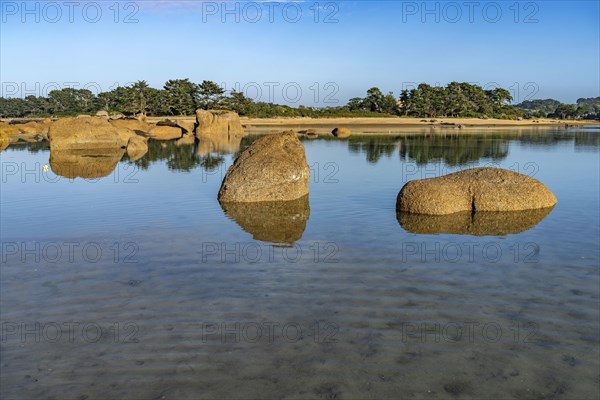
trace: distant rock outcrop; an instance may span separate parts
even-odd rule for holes
[[[0,135],[4,135],[6,136],[20,134],[21,132],[18,127],[14,125],[10,125],[6,123],[2,122],[0,122]]]
[[[180,127],[183,131],[184,136],[188,135],[192,137],[195,133],[196,123],[196,121],[186,120],[182,119],[178,119],[174,121],[175,124]]]
[[[444,215],[464,211],[474,212],[483,211],[517,211],[552,207],[557,203],[557,199],[545,185],[531,177],[511,171],[495,168],[474,168],[436,178],[410,181],[401,190],[397,198],[397,211],[431,215]]]
[[[342,138],[347,138],[351,136],[351,130],[348,128],[335,128],[332,132],[332,133],[335,137]]]
[[[243,128],[238,114],[230,111],[212,110],[202,110],[200,109],[196,111],[197,125],[195,131],[197,135],[238,135],[240,136],[244,134]]]
[[[303,145],[294,133],[286,133],[266,136],[257,140],[244,151],[240,155],[229,169],[224,179],[218,195],[219,202],[251,202],[274,201],[287,201],[297,199],[308,194],[310,173]]]
[[[182,137],[183,133],[181,128],[176,126],[160,125],[156,125],[158,126],[151,127],[149,131],[147,132],[149,137],[156,140],[170,140],[179,139]]]

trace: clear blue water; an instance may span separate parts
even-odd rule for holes
[[[100,179],[70,179],[57,175],[46,144],[16,144],[1,153],[2,173],[0,203],[2,255],[0,277],[2,398],[393,398],[515,398],[520,399],[595,398],[600,388],[600,128],[433,135],[359,136],[346,140],[317,139],[303,141],[312,173],[309,204],[279,209],[241,209],[224,211],[216,199],[221,180],[236,154],[202,154],[196,147],[154,142],[147,157],[132,163],[125,155],[112,172]],[[437,176],[474,166],[497,166],[530,175],[549,186],[560,202],[549,214],[531,223],[520,217],[510,221],[510,235],[491,230],[482,236],[443,232],[421,234],[400,223],[394,207],[399,189],[409,180]],[[242,149],[254,139],[249,136],[242,141]]]

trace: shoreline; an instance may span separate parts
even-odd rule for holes
[[[291,126],[308,127],[320,126],[325,127],[334,126],[334,127],[347,125],[352,126],[385,126],[403,128],[426,127],[434,126],[439,127],[486,128],[521,127],[561,126],[588,125],[600,125],[600,120],[564,120],[546,119],[516,120],[469,118],[446,118],[384,117],[380,118],[370,117],[317,118],[288,118],[284,117],[262,118],[240,117],[241,124],[250,128],[261,127],[282,126],[287,127]],[[162,116],[160,117],[147,117],[147,122],[151,124],[166,120],[196,121],[196,116]],[[46,118],[2,118],[0,121],[5,123],[33,121],[41,121]],[[57,120],[70,117],[59,117],[51,120]]]
[[[358,135],[379,135],[421,133],[436,133],[471,134],[475,133],[512,130],[525,131],[575,127],[600,125],[600,121],[590,120],[575,121],[542,119],[530,120],[514,120],[463,118],[371,118],[271,118],[265,119],[240,117],[241,122],[247,134],[273,133],[291,129],[298,131],[314,129],[318,135],[331,134],[331,130],[337,127],[345,127],[351,129],[352,133]]]

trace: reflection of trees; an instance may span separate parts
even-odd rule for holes
[[[226,159],[221,155],[209,154],[205,154],[203,155],[196,155],[195,158],[200,160],[199,166],[200,164],[203,169],[209,172],[216,170]]]
[[[557,131],[538,134],[527,134],[520,136],[519,140],[522,145],[526,145],[532,147],[549,147],[554,146],[560,143],[566,143],[573,142],[576,147],[580,147],[583,149],[596,150],[600,148],[600,134],[599,130],[595,128],[590,129],[570,130]]]
[[[9,145],[10,150],[11,149],[27,150],[30,153],[36,153],[50,150],[50,146],[48,141],[32,142],[18,141]]]
[[[378,162],[382,156],[391,156],[398,150],[402,159],[409,159],[420,165],[425,163],[443,161],[450,165],[461,165],[475,162],[483,158],[498,160],[504,159],[508,153],[508,146],[509,140],[497,136],[483,135],[443,135],[439,134],[433,135],[416,134],[418,135],[397,136],[393,137],[389,136],[356,136],[348,139],[348,149],[354,153],[365,153],[368,162],[374,164]]]
[[[555,131],[550,131],[546,133],[542,134],[524,134],[519,137],[519,142],[524,145],[535,147],[540,146],[542,147],[553,146],[563,142],[573,141],[576,136],[574,132],[570,132],[566,130],[561,132]]]
[[[495,136],[485,135],[476,135],[468,134],[466,135],[423,135],[409,136],[401,138],[398,145],[401,158],[407,158],[414,161],[420,165],[432,162],[438,162],[442,161],[451,166],[460,165],[476,162],[482,159],[502,160],[508,156],[509,140]]]
[[[347,145],[351,153],[366,153],[367,161],[372,164],[376,164],[382,156],[391,157],[395,151],[398,140],[398,138],[394,137],[385,136],[383,137],[366,137],[359,141],[350,140]]]
[[[126,155],[124,159],[134,164],[141,169],[145,170],[155,163],[165,161],[169,170],[176,171],[188,172],[197,167],[201,167],[209,171],[216,169],[219,165],[225,161],[224,156],[212,154],[195,155],[195,145],[179,145],[174,141],[158,141],[150,140],[148,143],[148,152],[142,159],[135,161],[129,161]]]
[[[579,132],[576,134],[574,142],[576,149],[584,150],[599,151],[600,149],[600,132],[596,131],[583,132]]]

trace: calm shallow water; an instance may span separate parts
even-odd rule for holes
[[[0,305],[2,326],[0,398],[97,398],[168,399],[197,398],[408,398],[571,399],[596,398],[600,389],[600,139],[600,128],[434,136],[355,137],[348,141],[322,139],[304,142],[312,174],[309,203],[223,210],[215,199],[222,179],[236,152],[254,139],[248,136],[240,143],[203,143],[195,147],[153,142],[147,156],[135,162],[110,159],[84,159],[92,166],[78,170],[66,161],[50,157],[46,144],[15,145],[2,152]],[[479,224],[478,236],[445,230],[446,225],[396,216],[396,195],[406,181],[445,174],[464,168],[490,165],[510,169],[538,178],[554,192],[560,203],[547,215],[493,216]],[[102,179],[65,179],[66,172],[89,177],[101,169]]]

